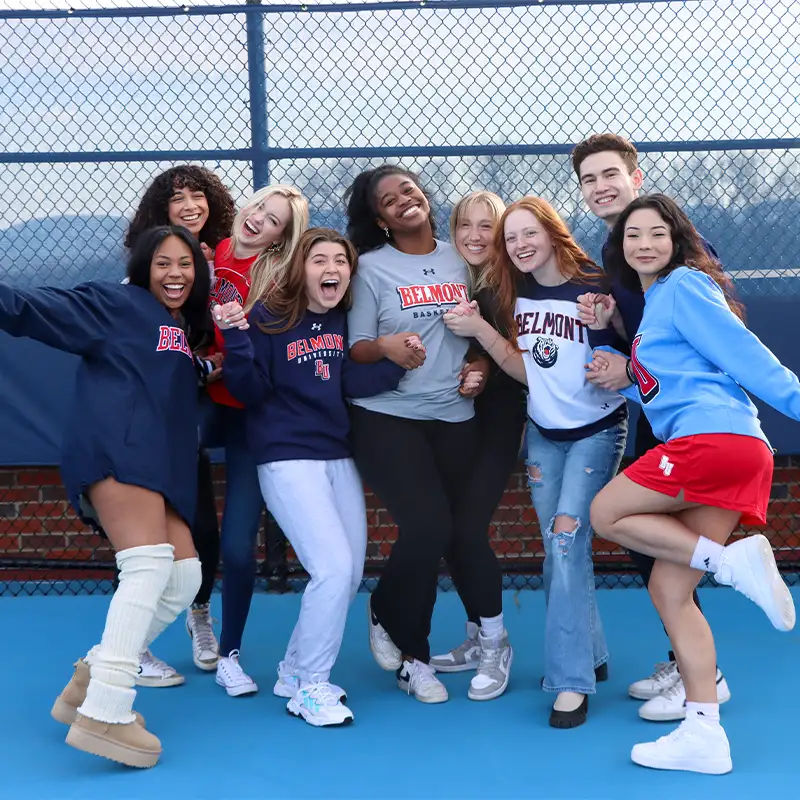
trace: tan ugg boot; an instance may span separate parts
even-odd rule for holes
[[[156,765],[162,752],[161,744],[158,738],[136,723],[119,724],[100,722],[78,714],[66,737],[66,743],[75,748],[131,767],[148,768]]]
[[[74,664],[75,671],[71,679],[56,700],[51,710],[51,716],[57,721],[63,724],[70,725],[74,723],[78,713],[77,709],[82,705],[85,700],[90,678],[90,668],[83,658]],[[134,712],[137,724],[145,728],[145,719],[138,712]]]

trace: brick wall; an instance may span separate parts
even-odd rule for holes
[[[111,562],[112,556],[107,542],[88,531],[76,518],[68,504],[57,468],[6,468],[0,470],[0,558],[7,560],[17,558],[27,561],[45,559],[56,567],[58,560]],[[503,559],[506,571],[529,570],[542,560],[539,526],[529,500],[524,466],[520,464],[511,478],[503,500],[495,515],[491,536],[494,547]],[[800,559],[800,457],[782,456],[777,459],[768,527],[765,532],[771,539],[780,559],[795,561]],[[368,547],[368,562],[374,564],[386,557],[396,536],[396,529],[388,513],[367,489],[367,501],[370,517],[370,539]],[[605,564],[622,562],[621,554],[604,540],[594,541],[595,560],[600,569]],[[8,567],[0,573],[0,580],[52,577],[52,571],[45,568],[16,570]],[[218,465],[215,469],[216,497],[221,498],[224,482],[224,468]],[[102,577],[95,568],[69,572],[69,578]]]

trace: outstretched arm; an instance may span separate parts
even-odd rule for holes
[[[748,391],[787,416],[800,421],[800,383],[796,375],[783,365],[775,356],[730,310],[719,286],[708,276],[695,270],[682,276],[675,292],[674,321],[679,332],[698,352]]]
[[[100,351],[106,340],[113,310],[97,284],[87,283],[71,289],[48,287],[31,290],[18,290],[6,284],[0,284],[0,329],[17,338],[30,338],[56,349],[82,356],[87,356]]]

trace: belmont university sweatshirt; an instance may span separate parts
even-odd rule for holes
[[[248,331],[232,329],[223,331],[226,353],[223,369],[223,378],[232,395],[246,406],[248,441],[258,464],[289,460],[330,460],[350,457],[349,420],[346,398],[366,397],[396,389],[406,370],[385,358],[374,364],[358,364],[349,358],[347,347],[346,314],[337,308],[323,314],[307,311],[295,327],[282,333],[265,333],[259,325],[276,323],[275,317],[260,303],[250,313]]]

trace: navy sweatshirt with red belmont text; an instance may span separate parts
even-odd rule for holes
[[[81,358],[62,446],[61,475],[72,506],[88,525],[97,521],[84,510],[83,495],[91,485],[108,477],[160,493],[190,527],[194,520],[197,482],[198,410],[197,375],[192,351],[183,327],[149,291],[136,286],[114,283],[90,282],[72,289],[44,288],[22,291],[0,283],[0,328],[12,336],[29,338]]]
[[[374,364],[358,364],[349,358],[345,314],[337,308],[321,314],[308,311],[294,328],[282,333],[264,333],[258,324],[275,324],[275,319],[262,304],[257,304],[249,315],[249,330],[224,330],[226,356],[223,367],[223,378],[232,395],[246,406],[248,442],[258,464],[289,460],[330,460],[352,457],[349,441],[349,415],[345,398],[367,397],[396,389],[406,371],[386,358]]]

